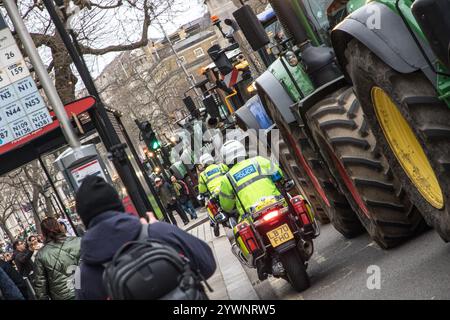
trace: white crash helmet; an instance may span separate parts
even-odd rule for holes
[[[205,153],[200,157],[199,161],[201,165],[206,166],[214,163],[215,162],[214,159],[211,154],[207,153]]]
[[[225,164],[229,165],[234,164],[245,159],[247,154],[245,147],[242,143],[236,140],[232,140],[228,141],[222,146],[221,151],[221,155],[223,160]]]

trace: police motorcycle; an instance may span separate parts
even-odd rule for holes
[[[210,221],[210,225],[213,229],[214,235],[219,238],[220,232],[220,224],[227,228],[233,229],[233,227],[237,225],[237,219],[236,215],[232,214],[228,214],[223,211],[220,206],[218,194],[210,194],[206,195],[198,195],[197,199],[201,202],[205,202],[205,208],[207,209],[208,215]]]
[[[314,251],[313,240],[321,233],[310,204],[300,195],[292,196],[288,193],[295,187],[295,183],[290,179],[283,184],[275,178],[275,182],[281,194],[280,196],[272,196],[264,198],[250,208],[250,212],[246,212],[239,223],[233,229],[235,242],[232,246],[232,251],[241,263],[251,268],[256,268],[260,281],[266,280],[270,274],[278,278],[282,278],[289,282],[296,291],[301,292],[311,285],[306,271],[307,263]],[[235,192],[238,202],[239,198]]]

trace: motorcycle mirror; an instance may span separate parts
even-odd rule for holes
[[[285,182],[284,187],[286,191],[288,191],[292,190],[295,186],[295,182],[293,180],[289,180]]]
[[[222,213],[218,214],[215,218],[215,220],[219,223],[223,223],[228,219],[227,215],[223,214],[225,213]]]

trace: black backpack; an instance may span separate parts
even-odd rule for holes
[[[103,275],[103,282],[109,298],[113,300],[204,300],[208,299],[202,284],[203,278],[200,273],[193,271],[187,258],[181,255],[168,245],[154,239],[149,238],[148,231],[148,225],[143,225],[138,240],[127,243],[120,248],[109,263],[105,264],[105,269]],[[210,288],[205,280],[206,285]]]

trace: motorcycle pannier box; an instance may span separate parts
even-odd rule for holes
[[[238,243],[245,255],[252,254],[260,248],[260,246],[256,235],[252,227],[248,222],[244,221],[235,227],[236,231],[235,235]]]
[[[303,227],[312,225],[314,223],[314,219],[306,201],[300,196],[296,196],[291,199],[291,203],[294,208],[295,212],[299,218],[299,220],[302,226]]]

